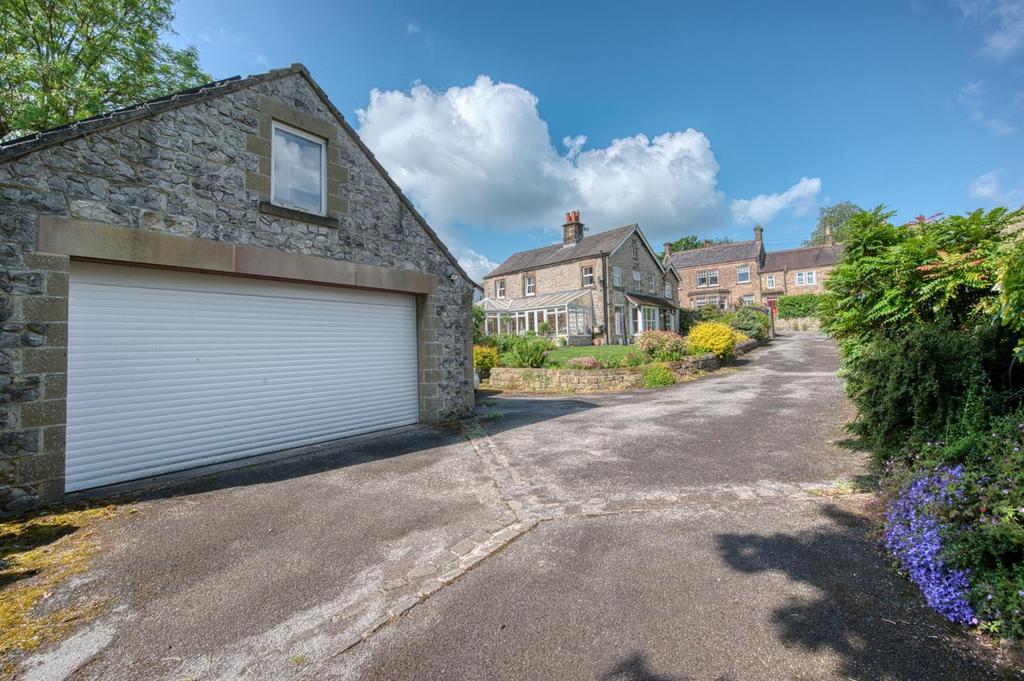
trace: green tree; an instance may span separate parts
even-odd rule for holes
[[[732,239],[726,237],[713,239],[701,239],[695,235],[686,235],[670,243],[673,252],[692,250],[701,248],[712,245],[716,245],[732,243]]]
[[[207,82],[212,79],[200,69],[195,48],[175,49],[160,39],[171,30],[173,0],[0,0],[0,139],[43,130]]]
[[[815,228],[810,237],[803,245],[807,246],[824,245],[826,226],[830,228],[831,234],[834,242],[845,242],[849,234],[849,221],[855,215],[864,211],[853,202],[844,201],[831,206],[819,208],[819,217]]]

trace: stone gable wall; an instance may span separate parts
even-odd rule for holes
[[[469,306],[473,289],[333,115],[302,75],[294,73],[39,150],[0,165],[0,422],[0,511],[14,511],[61,497],[63,489],[69,258],[36,253],[37,227],[41,216],[59,216],[206,240],[248,245],[343,261],[433,274],[439,282],[436,293],[421,296],[421,375],[421,404],[441,419],[466,414],[472,407],[472,366]],[[265,146],[268,120],[279,115],[309,124],[328,136],[328,214],[325,220],[260,206],[267,189],[262,183],[269,172]]]

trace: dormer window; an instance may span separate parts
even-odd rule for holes
[[[293,128],[273,122],[272,149],[271,202],[276,205],[318,215],[326,215],[326,141]]]

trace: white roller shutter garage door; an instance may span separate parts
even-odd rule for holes
[[[418,421],[418,398],[415,300],[412,296],[220,276],[72,262],[69,301],[68,400],[66,467],[66,490],[79,490],[414,423]]]

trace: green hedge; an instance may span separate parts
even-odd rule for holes
[[[810,293],[806,294],[790,295],[781,296],[777,302],[777,310],[779,318],[786,319],[793,318],[816,317],[817,315],[819,301],[823,298],[823,294],[817,294]]]

